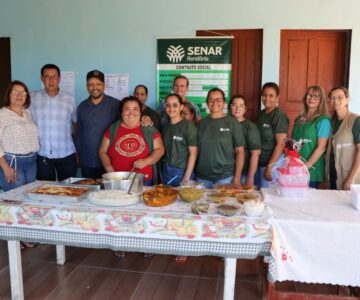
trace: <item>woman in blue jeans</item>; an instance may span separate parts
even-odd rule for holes
[[[33,120],[29,109],[30,103],[30,95],[28,89],[25,84],[19,81],[12,81],[6,92],[5,97],[0,106],[0,185],[3,190],[7,191],[31,182],[35,181],[36,177],[36,153],[39,149],[39,145],[37,128]]]
[[[166,153],[162,160],[162,180],[165,184],[169,183],[172,186],[179,186],[181,181],[187,181],[194,178],[194,174],[193,172],[196,160],[197,152],[197,129],[193,123],[183,118],[182,114],[183,106],[182,98],[176,94],[169,94],[165,100],[165,111],[169,118],[169,123],[164,126],[162,135],[163,137]]]

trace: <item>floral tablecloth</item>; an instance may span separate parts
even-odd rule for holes
[[[13,201],[0,200],[0,239],[12,239],[31,240],[50,243],[99,248],[121,249],[128,251],[151,251],[157,253],[163,253],[189,255],[216,255],[228,257],[246,257],[251,258],[265,254],[269,251],[272,233],[271,226],[267,221],[267,215],[261,218],[249,218],[241,214],[230,217],[224,217],[216,214],[198,215],[191,214],[189,204],[179,201],[165,207],[157,208],[151,208],[141,203],[131,206],[114,208],[98,207],[88,203],[86,199],[72,205],[56,205],[43,202],[31,202],[25,195],[27,191],[40,185],[45,182],[35,182],[14,190],[0,194],[0,199],[5,199]]]

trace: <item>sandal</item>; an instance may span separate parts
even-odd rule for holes
[[[188,258],[187,256],[176,256],[175,260],[176,264],[181,264],[186,263],[186,262]]]
[[[124,259],[126,254],[126,252],[124,251],[114,251],[115,256],[116,256],[121,259]]]
[[[37,245],[36,243],[26,242],[22,241],[21,243],[24,248],[22,249],[27,248],[33,248],[37,246]]]

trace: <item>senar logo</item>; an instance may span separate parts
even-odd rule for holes
[[[170,62],[176,63],[180,62],[185,55],[185,51],[183,47],[181,45],[175,46],[171,45],[167,50],[167,56]]]

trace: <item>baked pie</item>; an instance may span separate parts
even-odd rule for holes
[[[146,190],[143,194],[144,203],[149,206],[157,207],[164,206],[168,205],[172,203],[176,200],[178,192],[173,188],[169,186],[161,184],[159,185],[158,185],[153,188]]]

